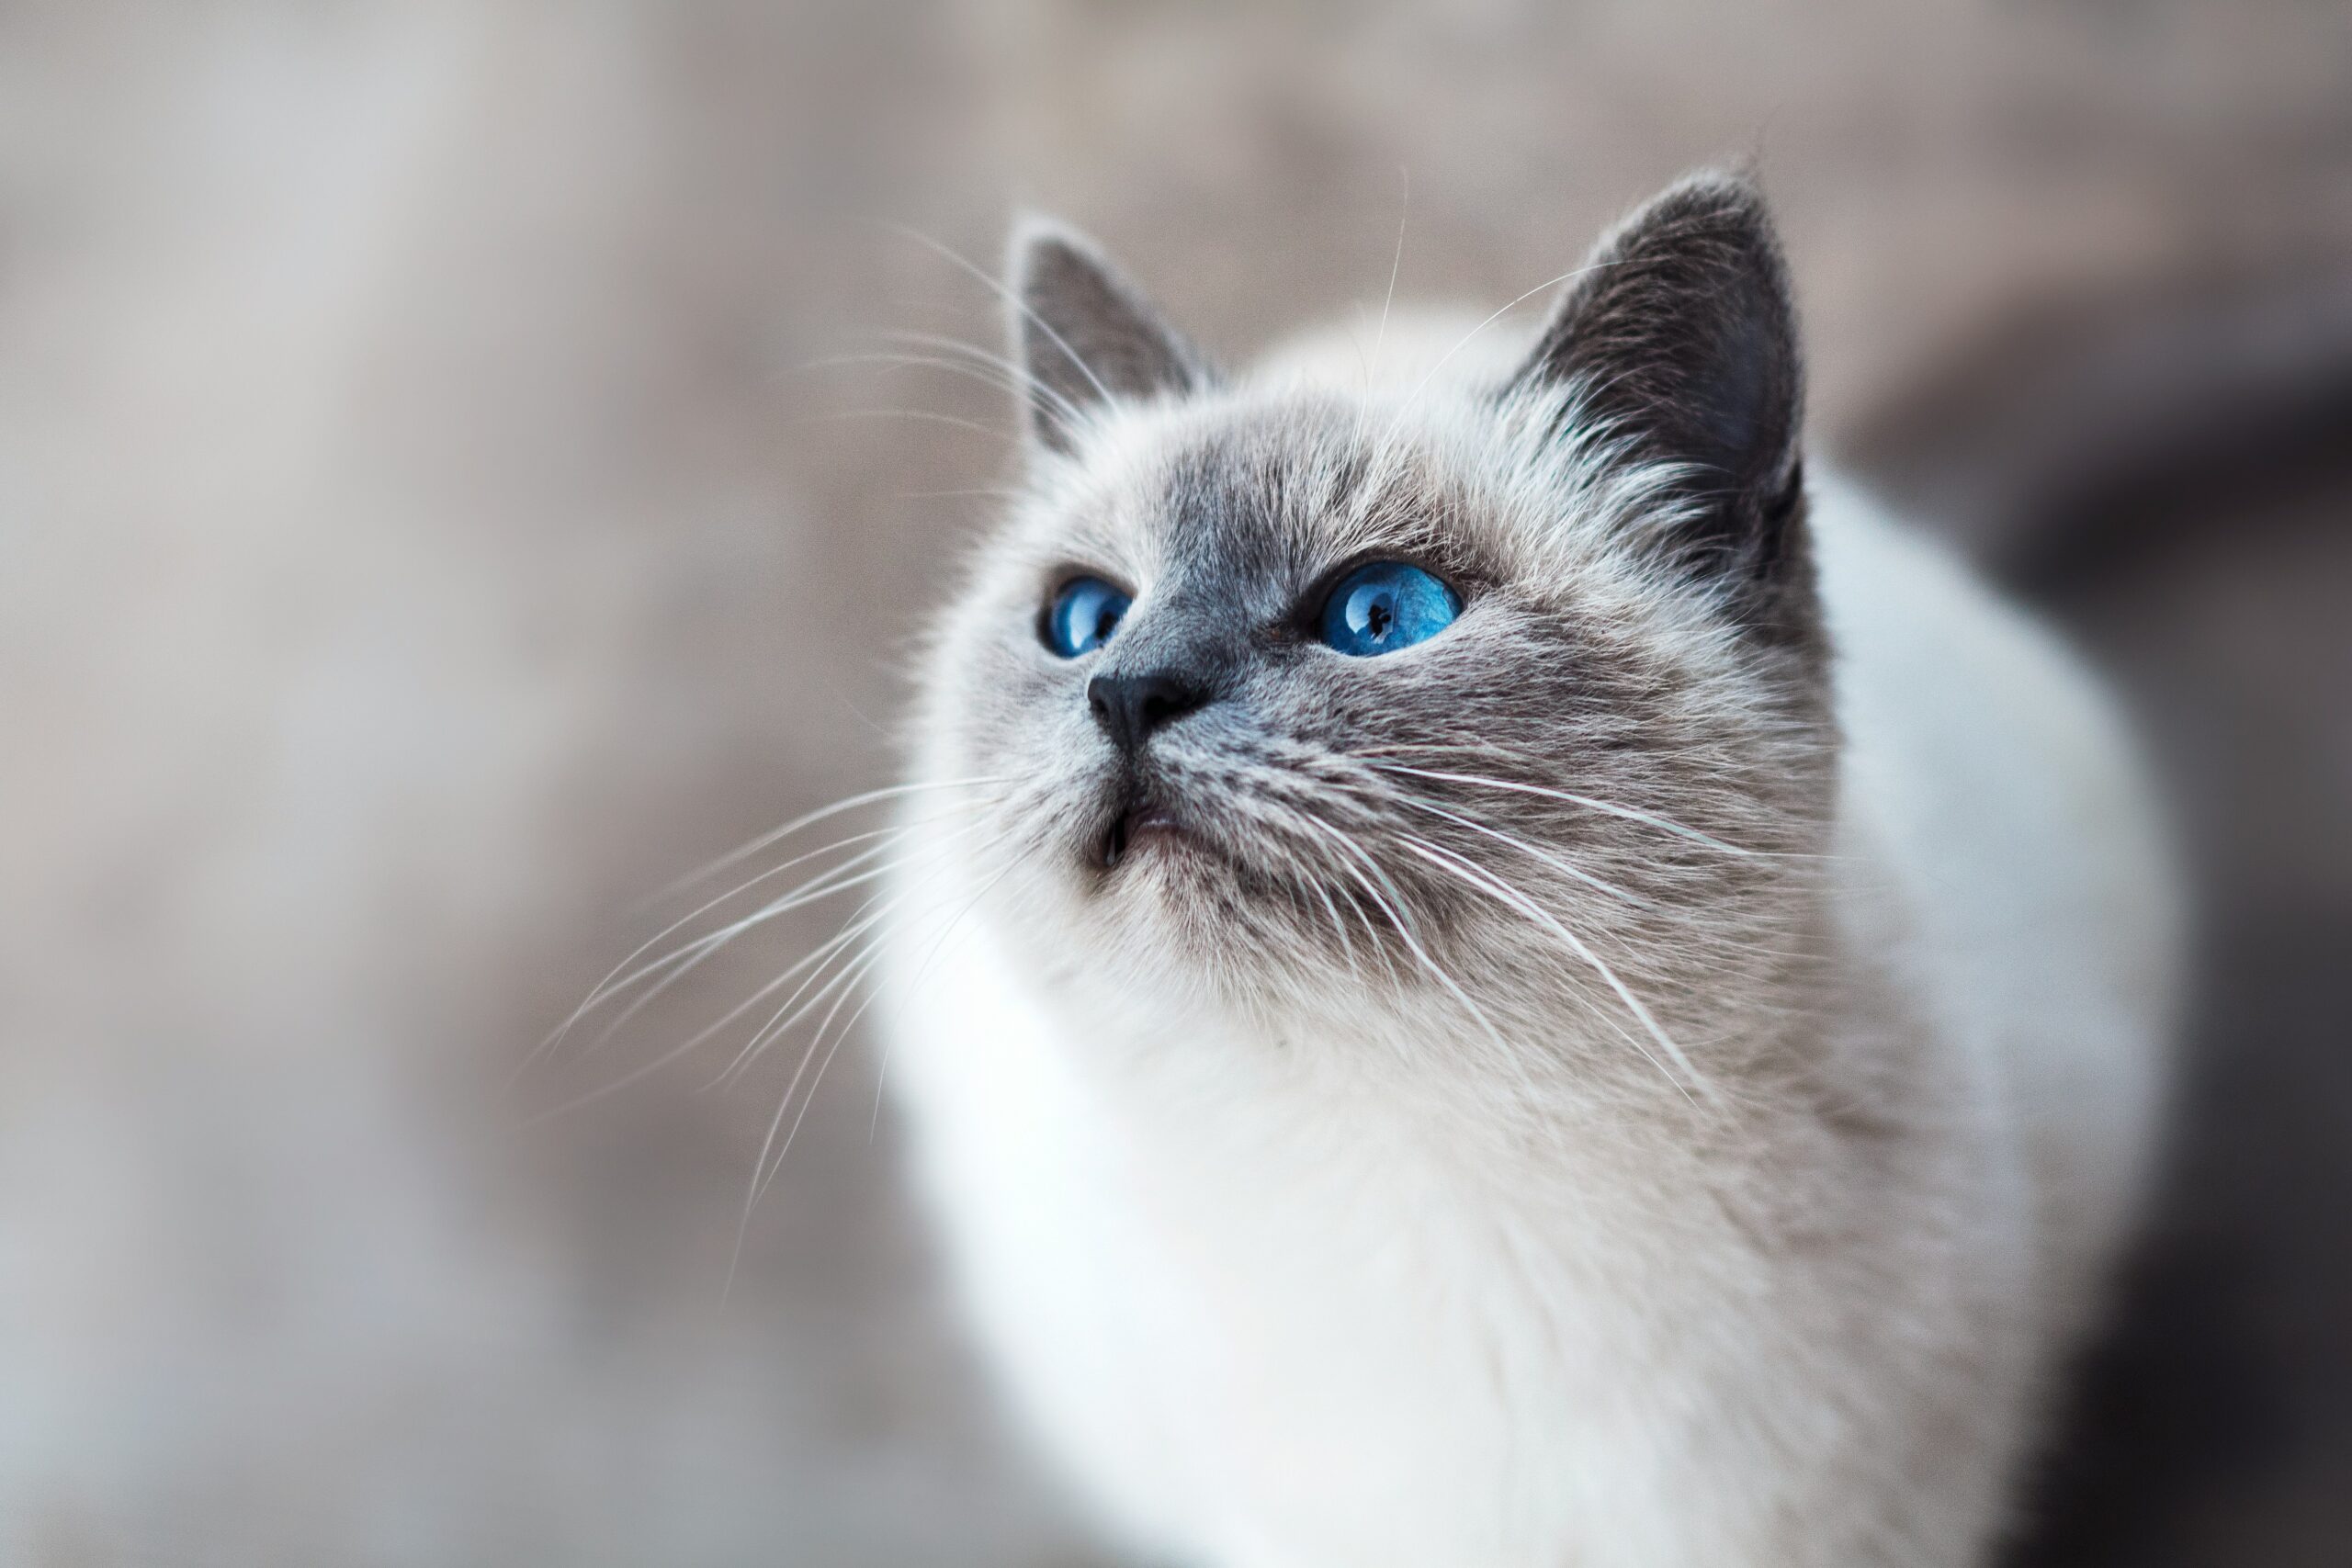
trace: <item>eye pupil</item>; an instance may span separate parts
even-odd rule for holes
[[[1324,642],[1341,653],[1362,657],[1394,651],[1419,643],[1444,629],[1459,615],[1460,602],[1452,589],[1430,573],[1406,562],[1374,562],[1351,571],[1334,587],[1323,609],[1321,631]]]
[[[1050,650],[1064,658],[1077,658],[1102,646],[1113,635],[1131,602],[1128,596],[1100,578],[1080,577],[1063,584],[1050,603],[1041,627],[1041,637]]]

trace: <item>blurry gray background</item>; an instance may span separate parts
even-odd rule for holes
[[[2338,982],[2352,939],[2352,558],[2344,471],[2262,461],[2051,566],[1984,472],[2100,397],[2010,404],[2070,329],[2124,300],[2198,310],[2217,288],[2299,288],[2352,259],[2352,23],[2339,0],[2006,1],[1388,6],[448,0],[120,5],[0,3],[0,1562],[46,1564],[1038,1564],[1091,1561],[991,1419],[900,1193],[865,1052],[835,1062],[723,1294],[745,1184],[792,1052],[717,1095],[714,1057],[536,1125],[522,1112],[650,1061],[831,930],[819,917],[749,939],[596,1054],[508,1085],[522,1054],[665,914],[643,896],[773,823],[888,776],[902,651],[986,511],[1011,456],[1001,395],[944,376],[812,371],[899,328],[996,341],[988,292],[891,222],[992,264],[1013,204],[1048,205],[1096,231],[1199,337],[1235,356],[1301,317],[1377,309],[1405,215],[1401,294],[1499,302],[1574,264],[1606,220],[1694,163],[1753,155],[1782,212],[1811,337],[1815,439],[1911,486],[2069,624],[2130,691],[2172,776],[2208,890],[2208,998],[2165,1219],[2037,1498],[2026,1563],[2340,1563],[2352,1533],[2352,1087]],[[2233,403],[2186,355],[2154,360],[2173,412]],[[1991,457],[1951,437],[1984,413]]]

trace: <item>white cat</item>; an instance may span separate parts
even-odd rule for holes
[[[1242,377],[1220,376],[1081,241],[1034,226],[1016,242],[1018,333],[1033,394],[1030,482],[930,647],[885,993],[889,1067],[970,1313],[1026,1423],[1115,1540],[1151,1559],[1226,1568],[1795,1568],[1982,1563],[1999,1534],[2052,1380],[2130,1224],[2155,1142],[2177,970],[2177,889],[2137,764],[2105,698],[2053,641],[1846,486],[1801,470],[1798,356],[1784,269],[1760,199],[1741,179],[1702,175],[1667,193],[1606,240],[1535,343],[1428,321],[1303,343]]]

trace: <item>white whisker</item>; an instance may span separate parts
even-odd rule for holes
[[[1548,865],[1568,876],[1637,908],[1653,909],[1656,905],[1521,839],[1413,795],[1399,794],[1395,798],[1402,805],[1442,818],[1501,842]]]
[[[1392,262],[1392,269],[1385,294],[1373,355],[1376,361],[1385,343],[1385,332],[1393,307],[1396,285],[1400,272],[1409,206],[1410,185],[1408,169],[1400,166],[1399,172],[1402,189],[1397,233]]]
[[[905,828],[888,828],[856,834],[804,853],[752,877],[675,919],[637,947],[599,981],[568,1018],[545,1038],[532,1055],[552,1047],[600,1004],[710,939],[701,939],[630,974],[629,965],[650,949],[714,908],[730,901],[766,880],[797,865],[869,839],[903,835]],[[782,897],[788,899],[891,847],[886,843],[810,878]]]
[[[1075,422],[1081,417],[1081,411],[1068,397],[1046,383],[1035,379],[1016,361],[952,336],[910,331],[893,331],[882,334],[888,339],[966,355],[972,362],[1001,373],[998,385],[1018,396],[1030,396],[1049,400],[1056,412]]]
[[[893,225],[894,231],[930,249],[983,284],[1046,336],[1090,382],[1100,398],[1106,403],[1115,400],[1109,388],[1067,339],[1013,290],[941,242],[910,228]]]
[[[1623,264],[1605,261],[1590,263],[1557,276],[1531,288],[1493,311],[1452,346],[1414,386],[1383,437],[1381,445],[1385,450],[1392,445],[1398,430],[1423,393],[1453,358],[1510,311],[1541,292],[1607,266]]]
[[[675,967],[607,1025],[590,1048],[600,1045],[654,998],[743,933],[785,914],[888,875],[897,862],[854,869],[897,846],[891,843],[876,846],[733,921],[643,965],[606,987],[599,1000],[616,996],[666,968]]]
[[[1746,857],[1758,855],[1759,852],[1734,844],[1656,814],[1569,791],[1486,776],[1417,768],[1405,764],[1380,761],[1370,755],[1361,758],[1368,767],[1430,779],[1521,793],[1555,799],[1658,828],[1726,853]]]
[[[915,409],[857,409],[831,411],[809,416],[809,421],[841,423],[873,420],[894,419],[946,426],[996,439],[1005,438],[1005,432],[978,422],[933,411]]]
[[[800,369],[808,371],[864,367],[885,369],[933,369],[967,378],[1018,398],[1041,399],[1052,391],[1042,385],[1011,381],[985,366],[941,355],[868,352],[829,355],[802,362]]]
[[[1404,897],[1375,860],[1335,829],[1312,817],[1308,818],[1357,858],[1397,897],[1393,905],[1358,874],[1351,873],[1368,894],[1388,915],[1402,940],[1422,967],[1462,1004],[1507,1058],[1511,1058],[1513,1054],[1498,1029],[1469,996],[1427,953],[1415,933],[1403,908]]]
[[[1459,878],[1489,893],[1537,920],[1598,972],[1608,986],[1689,1079],[1720,1105],[1720,1096],[1630,988],[1593,950],[1556,918],[1494,873],[1439,846],[1410,835],[1398,835],[1408,849],[1444,869],[1451,861]],[[1689,1089],[1668,1075],[1669,1081],[1689,1099]],[[1652,1059],[1663,1074],[1666,1068]]]
[[[786,822],[669,885],[655,896],[656,900],[666,898],[818,822],[853,809],[916,794],[1018,783],[1010,775],[974,776],[939,781],[922,781],[868,790],[834,802]]]

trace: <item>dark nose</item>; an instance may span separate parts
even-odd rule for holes
[[[1122,751],[1132,752],[1159,727],[1204,705],[1210,695],[1206,683],[1180,671],[1163,670],[1139,674],[1102,674],[1091,679],[1087,688],[1089,705],[1097,722]]]

